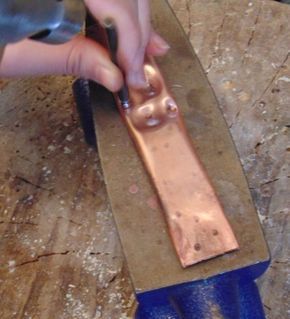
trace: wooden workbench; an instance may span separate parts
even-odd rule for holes
[[[77,119],[71,89],[71,78],[47,77],[46,78],[9,81],[1,80],[0,87],[0,305],[0,319],[7,319],[92,319],[103,318],[121,319],[129,318],[134,301],[126,268],[111,214],[97,154],[85,145]],[[272,255],[272,266],[259,282],[268,319],[283,319],[289,317],[290,301],[289,260],[290,156],[290,27],[289,23],[290,7],[272,1],[196,0],[170,0],[197,53],[212,85],[231,131],[243,164]]]

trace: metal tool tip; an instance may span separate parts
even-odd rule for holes
[[[108,17],[106,18],[102,21],[102,24],[105,29],[106,28],[114,28],[115,26],[114,19],[109,17]]]
[[[124,109],[126,109],[130,108],[130,104],[129,100],[125,101],[122,101],[121,104]]]

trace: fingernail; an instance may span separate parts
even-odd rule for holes
[[[167,51],[170,49],[170,45],[166,42],[165,42],[163,39],[161,43],[161,40],[158,45],[162,50]]]
[[[163,50],[166,51],[170,49],[170,45],[161,37],[157,34],[155,34],[154,39],[156,45]]]

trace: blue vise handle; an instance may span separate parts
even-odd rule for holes
[[[269,261],[261,263],[251,266],[212,277],[208,279],[196,281],[137,294],[137,298],[139,305],[135,319],[233,319],[265,319],[265,316],[259,292],[254,280],[261,275],[268,267]]]

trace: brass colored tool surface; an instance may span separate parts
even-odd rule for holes
[[[137,90],[131,89],[130,94],[131,106],[125,110],[120,104],[119,109],[135,142],[144,163],[156,189],[169,227],[169,231],[182,266],[186,267],[199,262],[234,250],[238,248],[238,244],[217,197],[189,139],[178,106],[169,92],[157,66],[152,58],[147,58],[144,68],[149,85],[147,89]]]
[[[0,45],[0,64],[3,56],[3,55],[5,47],[1,47]]]
[[[161,60],[159,64],[168,86],[172,90],[175,100],[181,108],[191,139],[215,189],[239,243],[240,250],[195,265],[185,269],[181,267],[170,239],[162,210],[156,201],[156,195],[121,118],[111,95],[99,89],[93,90],[92,102],[95,107],[95,117],[99,151],[110,200],[118,230],[134,287],[136,291],[146,291],[185,282],[209,277],[221,273],[268,260],[269,254],[258,219],[238,157],[226,124],[222,116],[211,88],[192,49],[166,1],[152,2],[154,22],[156,29],[167,38],[172,48],[167,56]]]

